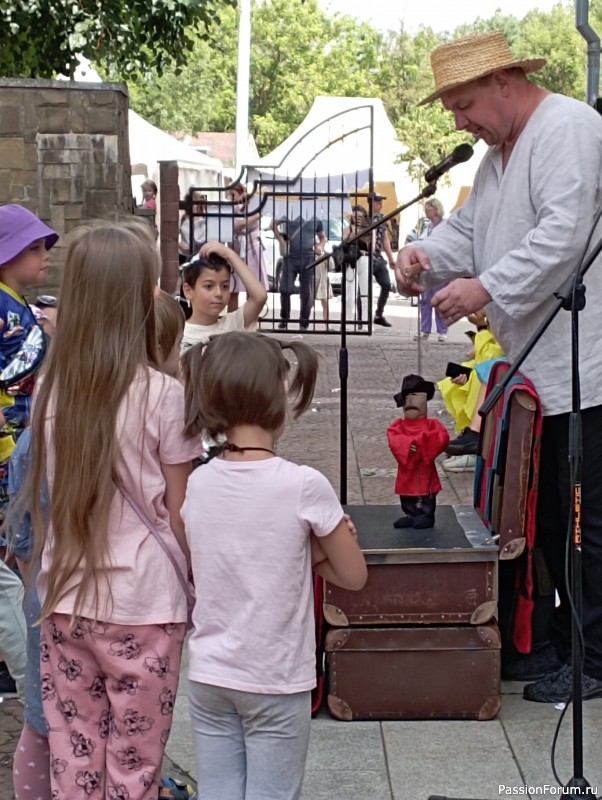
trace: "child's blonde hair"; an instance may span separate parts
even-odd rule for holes
[[[47,454],[46,433],[50,423],[54,453],[54,473],[50,494],[50,515],[53,531],[53,554],[48,576],[47,595],[42,607],[41,619],[48,616],[71,587],[74,573],[81,568],[83,575],[75,599],[74,617],[91,585],[98,589],[98,578],[108,561],[108,524],[111,501],[116,490],[115,481],[118,455],[117,414],[133,380],[149,367],[158,368],[155,320],[155,289],[159,273],[159,260],[150,229],[143,221],[133,220],[120,224],[106,222],[75,230],[68,247],[56,330],[32,417],[32,453],[31,492],[35,538],[35,556],[40,557],[47,535],[39,500],[46,471]]]
[[[167,292],[162,289],[155,305],[156,314],[157,336],[157,341],[161,359],[166,358],[173,349],[180,335],[183,332],[185,323],[185,314],[183,309],[179,302]]]
[[[296,418],[307,409],[313,397],[318,369],[318,355],[311,347],[299,342],[281,342],[263,335],[246,332],[232,331],[212,338],[206,345],[198,344],[189,349],[183,357],[183,370],[185,381],[185,436],[191,438],[205,431],[214,437],[237,425],[256,425],[268,431],[277,431],[285,422],[289,396],[295,399],[291,410]],[[293,352],[298,363],[290,388],[286,383],[291,365],[283,353],[287,348]]]

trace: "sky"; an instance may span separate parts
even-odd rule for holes
[[[421,25],[433,28],[434,32],[452,31],[459,25],[473,22],[479,17],[486,19],[494,15],[498,8],[503,14],[510,14],[520,19],[533,9],[549,11],[559,0],[477,0],[389,0],[320,0],[320,5],[326,10],[336,13],[345,14],[369,23],[382,30],[392,29],[398,30],[402,21],[406,31],[411,34],[415,34]]]

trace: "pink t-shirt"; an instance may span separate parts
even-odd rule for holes
[[[197,600],[193,615],[194,629],[189,642],[191,680],[232,689],[258,693],[288,694],[310,690],[315,686],[315,645],[311,562],[309,534],[312,529],[318,537],[330,534],[342,520],[343,510],[331,485],[321,472],[277,458],[246,462],[235,462],[215,459],[197,469],[189,479],[186,498],[182,511],[191,554]]]
[[[202,452],[202,444],[198,439],[188,440],[183,439],[184,387],[175,379],[153,369],[149,370],[148,401],[145,400],[146,382],[145,372],[141,370],[129,389],[118,416],[118,437],[121,453],[117,463],[118,474],[131,497],[150,517],[186,575],[186,560],[170,526],[169,515],[164,502],[165,483],[160,464],[173,465],[190,461]],[[103,573],[107,580],[99,579],[99,606],[96,615],[92,585],[80,614],[115,623],[139,625],[184,622],[187,617],[186,600],[172,564],[154,537],[117,489],[111,507],[109,526],[109,549],[110,565]],[[45,598],[47,576],[52,550],[52,530],[43,554],[39,583],[40,597]],[[77,573],[72,582],[73,587],[57,606],[55,612],[71,614],[82,573]],[[51,486],[54,474],[54,449],[48,437],[48,478]]]

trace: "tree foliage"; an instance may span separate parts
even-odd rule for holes
[[[101,0],[3,0],[0,4],[0,75],[50,79],[58,74],[72,75],[78,63],[78,53],[95,63],[105,61],[125,78],[136,72],[152,69],[160,74],[168,62],[182,65],[195,37],[205,37],[206,27],[214,22],[217,7],[236,0]]]
[[[587,45],[575,28],[573,2],[558,3],[550,12],[532,11],[523,20],[499,13],[440,35],[425,27],[413,36],[403,29],[385,34],[344,15],[328,16],[314,0],[255,0],[252,13],[250,127],[261,153],[268,152],[285,139],[304,118],[317,95],[380,97],[407,150],[405,158],[411,162],[434,163],[468,136],[454,130],[454,119],[437,103],[420,107],[419,102],[433,90],[430,54],[435,47],[458,36],[493,30],[503,30],[517,58],[547,57],[549,65],[531,77],[549,90],[584,99]],[[207,22],[206,37],[187,35],[195,40],[184,65],[167,65],[160,76],[156,70],[147,70],[144,75],[132,76],[128,82],[134,109],[164,130],[192,133],[203,130],[224,131],[235,128],[238,19],[234,6],[214,1],[215,17]],[[602,31],[602,0],[590,0],[590,25]],[[104,62],[112,78],[128,78],[118,63]]]

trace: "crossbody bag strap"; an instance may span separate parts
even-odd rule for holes
[[[147,514],[130,495],[123,484],[120,479],[115,479],[114,482],[122,495],[141,521],[148,529],[168,557],[185,592],[188,598],[191,593],[190,584],[172,553],[166,543],[164,538],[156,528],[153,522]]]

